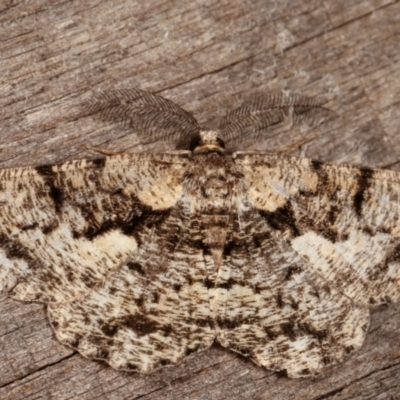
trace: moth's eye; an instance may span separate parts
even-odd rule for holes
[[[216,140],[218,144],[221,148],[225,148],[225,144],[223,140],[219,138],[216,139]]]
[[[201,145],[202,141],[200,137],[201,136],[196,136],[191,140],[190,147],[189,146],[190,151],[194,151],[197,147]]]

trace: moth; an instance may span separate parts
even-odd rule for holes
[[[345,355],[360,347],[368,330],[370,307],[400,300],[400,173],[327,163],[275,154],[226,150],[224,143],[239,143],[249,135],[258,136],[265,129],[286,119],[299,123],[325,110],[315,99],[299,95],[270,94],[250,100],[224,118],[216,131],[202,131],[194,117],[169,100],[137,89],[97,92],[88,104],[89,109],[111,120],[122,120],[137,132],[177,143],[186,138],[191,140],[190,150],[152,154],[122,154],[91,160],[72,161],[59,165],[0,170],[0,289],[4,295],[23,301],[46,303],[50,323],[58,340],[88,358],[103,360],[116,369],[149,373],[162,366],[177,363],[190,353],[208,348],[216,341],[225,347],[250,358],[258,365],[298,378],[316,375],[326,366],[342,361]]]

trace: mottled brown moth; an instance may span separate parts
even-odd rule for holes
[[[164,365],[177,363],[189,353],[207,348],[217,341],[223,346],[250,358],[257,364],[276,371],[286,370],[289,377],[305,377],[315,375],[328,365],[342,361],[346,354],[360,347],[368,329],[370,307],[400,300],[400,173],[325,163],[275,154],[226,151],[224,144],[240,143],[246,137],[260,135],[263,130],[286,119],[296,124],[325,111],[320,102],[301,95],[272,94],[255,98],[228,114],[215,131],[202,131],[194,117],[167,99],[135,89],[98,92],[88,104],[89,109],[111,120],[122,120],[137,133],[175,142],[190,138],[191,150],[158,154],[123,154],[92,160],[71,161],[60,165],[0,170],[0,289],[15,300],[45,302],[52,327],[59,342],[78,350],[84,357],[104,360],[114,368],[148,373]]]

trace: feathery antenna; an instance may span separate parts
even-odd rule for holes
[[[83,104],[91,113],[99,113],[102,118],[116,122],[121,122],[125,125],[135,130],[140,135],[145,135],[151,138],[177,142],[185,138],[189,138],[199,134],[200,128],[195,118],[175,103],[160,96],[144,91],[137,89],[118,89],[114,90],[106,90],[94,93],[92,97]]]
[[[219,131],[223,140],[228,143],[237,143],[248,138],[259,138],[264,130],[273,125],[288,121],[293,125],[297,125],[306,122],[313,123],[315,118],[326,115],[336,115],[334,112],[322,106],[322,102],[317,99],[298,94],[286,94],[279,92],[272,92],[268,94],[259,96],[250,100],[244,102],[240,107],[226,115],[222,120],[219,127]]]

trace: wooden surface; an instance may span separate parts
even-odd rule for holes
[[[116,125],[108,124],[88,116],[79,105],[91,89],[137,87],[158,93],[173,100],[195,115],[203,126],[212,126],[218,118],[253,94],[275,89],[296,91],[308,95],[322,95],[340,118],[312,130],[320,136],[293,153],[317,159],[400,169],[400,1],[378,0],[301,0],[297,2],[266,0],[198,0],[190,1],[64,0],[1,0],[0,5],[0,167],[54,163],[96,155],[81,146],[88,145],[118,150],[135,151],[163,150],[166,144],[148,143]],[[89,361],[58,343],[53,336],[42,305],[7,300],[0,303],[0,399],[316,399],[400,399],[400,305],[383,306],[373,311],[370,332],[363,348],[341,364],[327,370],[323,376],[307,380],[290,380],[256,366],[247,360],[216,346],[205,352],[191,355],[180,365],[164,369],[148,376],[116,372],[103,363]],[[257,149],[289,146],[298,135],[287,131],[274,139],[252,144]]]

